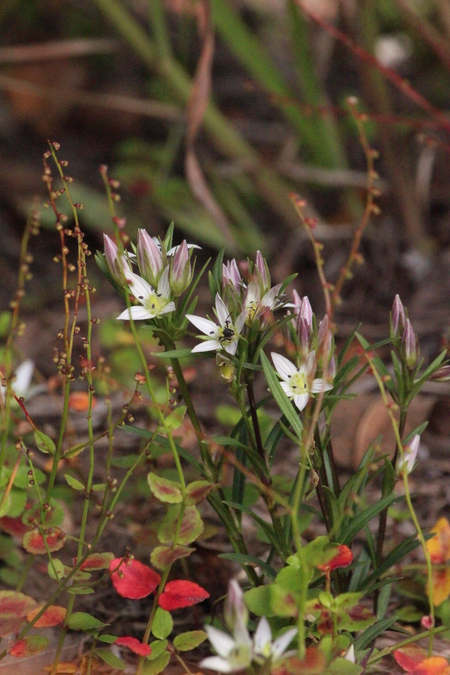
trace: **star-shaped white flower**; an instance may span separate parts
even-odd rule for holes
[[[261,314],[268,310],[273,311],[279,307],[282,303],[279,297],[279,294],[282,284],[279,284],[268,290],[261,299],[261,291],[258,284],[255,280],[251,280],[247,288],[244,297],[243,304],[245,309],[246,319],[246,323],[249,325]]]
[[[212,351],[224,349],[227,352],[232,355],[236,353],[239,337],[244,325],[245,319],[245,312],[242,312],[233,323],[227,307],[219,295],[217,293],[215,305],[219,325],[208,319],[195,315],[186,315],[187,319],[208,337],[192,349],[192,352]]]
[[[294,637],[297,633],[297,628],[291,628],[284,633],[272,643],[272,634],[269,623],[265,617],[261,617],[258,626],[253,638],[254,650],[254,660],[263,662],[269,660],[273,664],[280,660],[282,656],[288,656],[284,653]]]
[[[226,633],[211,626],[204,626],[212,645],[218,656],[207,657],[199,664],[201,668],[206,668],[223,673],[227,673],[244,670],[251,664],[252,658],[252,642],[249,634],[245,626],[241,627],[241,631],[233,637]]]
[[[278,374],[282,380],[281,386],[288,397],[293,400],[298,409],[301,411],[306,407],[311,394],[332,390],[333,386],[321,378],[312,379],[316,365],[314,352],[309,353],[304,363],[298,368],[289,360],[283,356],[272,352],[272,359]]]
[[[170,301],[169,268],[167,266],[159,280],[157,291],[141,277],[133,273],[127,273],[127,282],[131,292],[141,304],[141,306],[134,306],[124,311],[116,318],[119,320],[145,320],[157,317],[175,311],[175,303]]]

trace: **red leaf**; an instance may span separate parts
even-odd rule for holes
[[[102,553],[95,553],[89,556],[82,564],[80,568],[82,570],[93,571],[101,569],[108,569],[112,560],[114,559],[114,554],[107,552]]]
[[[34,636],[26,637],[14,644],[8,651],[11,656],[22,657],[30,656],[38,653],[46,649],[49,643],[49,639],[35,634]]]
[[[295,656],[288,657],[275,665],[271,671],[271,675],[298,675],[302,674],[307,675],[321,675],[325,672],[326,666],[326,658],[324,653],[319,650],[315,645],[307,648],[304,659],[302,660]]]
[[[147,656],[151,653],[151,649],[149,645],[142,643],[137,639],[133,637],[125,636],[117,639],[115,642],[116,645],[128,647],[131,651],[140,656]]]
[[[175,580],[166,584],[164,591],[159,598],[159,605],[164,609],[168,611],[174,610],[196,604],[211,596],[205,589],[192,582],[184,580]]]
[[[353,559],[353,555],[350,549],[345,545],[338,545],[332,558],[325,563],[317,566],[320,570],[325,572],[329,572],[338,568],[343,567],[347,567],[351,563]]]
[[[427,658],[427,651],[420,647],[412,644],[394,651],[393,655],[398,665],[400,665],[406,672],[412,672],[417,665]]]
[[[14,591],[0,591],[0,615],[3,617],[7,616],[14,617],[25,616],[36,607],[37,603],[33,598],[22,593]]]
[[[126,598],[133,599],[140,599],[148,596],[156,589],[161,579],[160,575],[149,567],[134,559],[117,558],[111,561],[109,568],[113,585],[119,595]]]
[[[24,524],[22,520],[22,516],[14,518],[7,516],[3,516],[5,517],[0,518],[0,526],[2,530],[15,537],[22,539],[25,533],[31,529],[31,526]]]
[[[56,605],[51,605],[33,625],[36,628],[47,628],[56,626],[62,623],[66,615],[67,610],[64,607]],[[41,611],[42,607],[41,605],[27,614],[27,620],[30,621]]]
[[[23,546],[26,551],[35,555],[43,555],[47,554],[47,548],[51,553],[59,550],[64,546],[66,539],[65,533],[58,526],[45,531],[45,542],[44,539],[44,535],[41,534],[37,528],[25,533],[22,543]]]

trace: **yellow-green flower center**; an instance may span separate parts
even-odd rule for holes
[[[168,299],[161,296],[155,293],[151,293],[145,300],[143,304],[146,309],[153,314],[157,315],[160,314],[163,309],[168,303]]]
[[[298,371],[290,377],[289,382],[294,394],[300,394],[308,392],[308,387],[307,376],[302,371]]]

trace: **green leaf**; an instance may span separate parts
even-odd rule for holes
[[[393,616],[379,621],[370,627],[361,635],[357,639],[355,643],[355,651],[362,650],[371,645],[377,637],[389,629],[397,620],[397,616]]]
[[[152,628],[152,633],[157,639],[163,640],[169,636],[173,629],[173,620],[170,613],[158,606],[155,616]]]
[[[360,675],[364,672],[364,668],[358,664],[353,663],[349,661],[343,657],[338,657],[333,660],[331,664],[327,667],[326,672],[327,675]]]
[[[80,481],[68,474],[64,474],[64,477],[69,486],[76,490],[80,491],[84,491],[85,487]]]
[[[181,425],[185,416],[187,410],[186,406],[180,406],[171,411],[171,412],[164,420],[164,427],[167,429],[174,430],[178,429]]]
[[[145,659],[143,667],[143,675],[157,675],[165,670],[170,660],[170,654],[166,651],[165,651],[156,658],[157,659],[151,660]]]
[[[275,615],[271,604],[271,588],[272,584],[268,584],[262,586],[256,587],[249,590],[244,593],[245,602],[249,610],[257,616],[263,617],[261,616],[270,617]]]
[[[174,481],[161,477],[151,471],[148,475],[148,482],[152,492],[156,498],[163,502],[173,504],[179,503],[183,501],[183,497],[180,484]]]
[[[6,493],[6,491],[4,490],[0,492],[0,517],[7,515],[11,506],[11,496],[10,492]]]
[[[198,510],[194,505],[185,507],[181,525],[177,541],[177,544],[187,546],[198,538],[203,531],[204,525]],[[174,533],[177,529],[180,516],[180,505],[174,505],[168,507],[167,513],[158,529],[158,536],[159,540],[162,544],[166,544],[172,541]]]
[[[67,591],[69,594],[76,595],[83,595],[94,594],[95,592],[94,588],[88,587],[77,586],[73,586],[69,588],[68,587]],[[107,625],[109,624],[105,624],[103,625]]]
[[[201,644],[206,640],[208,636],[206,632],[202,630],[195,630],[179,634],[174,638],[173,643],[174,647],[179,651],[188,651],[194,649]]]
[[[74,630],[80,630],[87,631],[99,629],[109,624],[104,623],[100,621],[91,615],[87,613],[83,612],[76,612],[72,614],[67,622],[69,629]]]
[[[301,421],[299,415],[282,388],[275,370],[274,370],[264,352],[261,352],[261,362],[269,388],[281,411],[292,427],[299,440],[301,440],[303,431],[303,426]]]
[[[158,546],[153,549],[150,558],[152,565],[162,570],[169,568],[173,563],[176,560],[187,557],[196,550],[191,547],[183,546],[177,545],[179,546]]]
[[[162,640],[156,640],[150,643],[151,653],[147,656],[148,660],[152,661],[156,659],[165,652],[168,644],[167,638]]]
[[[163,359],[168,359],[170,360],[175,358],[178,359],[185,358],[193,356],[191,350],[191,349],[186,348],[184,349],[179,349],[162,352],[153,352],[151,355]]]
[[[63,578],[66,573],[66,569],[62,561],[54,557],[48,564],[47,569],[49,577],[57,581]]]
[[[96,637],[97,640],[108,644],[113,644],[117,640],[117,636],[113,635],[106,634],[102,634]]]
[[[127,666],[127,664],[108,649],[106,648],[97,648],[94,653],[113,668],[120,670],[124,670]]]
[[[186,504],[189,505],[196,504],[204,500],[212,489],[215,487],[215,484],[205,480],[198,480],[191,483],[187,485],[186,492]]]
[[[48,454],[54,455],[56,448],[54,441],[46,434],[40,431],[36,430],[34,432],[34,438],[37,448],[42,452]]]

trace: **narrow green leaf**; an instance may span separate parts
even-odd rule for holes
[[[359,636],[355,643],[355,651],[359,651],[364,649],[368,647],[373,643],[376,638],[390,628],[397,620],[397,616],[393,616],[379,621],[367,629],[363,634]]]
[[[349,544],[360,530],[364,528],[368,523],[384,509],[389,506],[398,499],[398,495],[392,494],[372,505],[356,516],[343,531],[342,530],[337,538],[340,543],[345,544]]]
[[[127,664],[108,649],[106,648],[99,648],[95,650],[95,654],[104,661],[110,666],[118,670],[124,670],[127,666]]]
[[[84,491],[85,487],[80,481],[73,477],[69,474],[64,474],[64,477],[69,486],[76,490],[80,491]]]
[[[276,372],[270,363],[264,352],[261,352],[261,362],[269,388],[281,411],[292,427],[300,442],[303,431],[303,426],[298,413],[283,390],[281,386]]]

